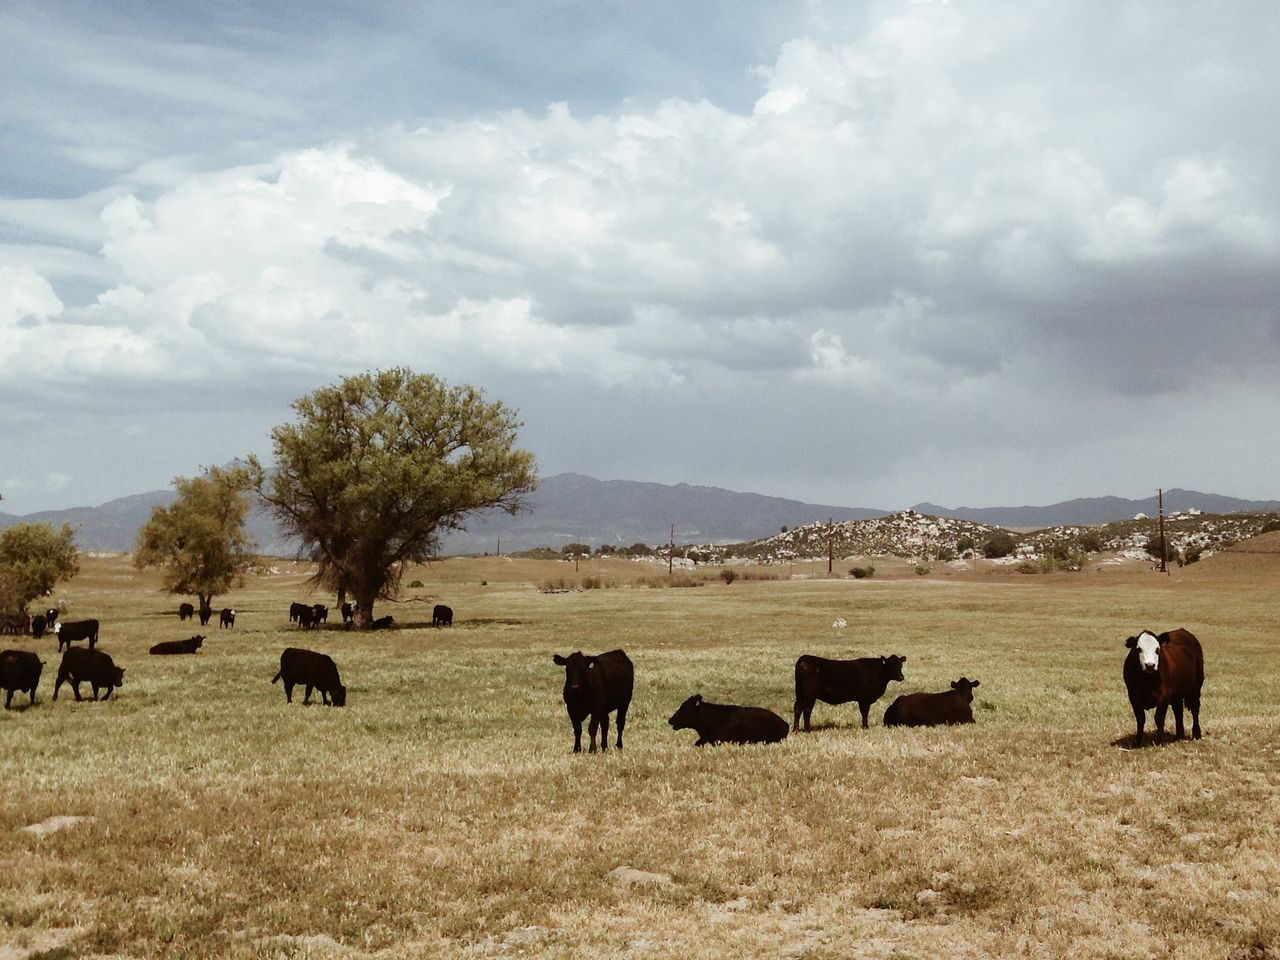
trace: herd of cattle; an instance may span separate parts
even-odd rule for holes
[[[692,729],[699,735],[695,745],[726,743],[777,743],[802,726],[807,733],[814,704],[858,704],[863,729],[868,728],[870,707],[884,695],[890,682],[903,682],[906,657],[896,655],[843,660],[805,654],[795,664],[795,696],[792,723],[764,707],[710,703],[697,693],[685,700],[667,722],[674,729]],[[1173,709],[1176,738],[1184,738],[1183,707],[1191,713],[1193,738],[1200,739],[1199,708],[1204,676],[1203,651],[1195,635],[1181,628],[1158,634],[1147,630],[1127,639],[1122,674],[1136,722],[1136,745],[1143,745],[1146,711],[1154,709],[1155,730],[1162,739],[1167,711]],[[584,721],[588,724],[589,752],[608,749],[610,714],[616,717],[616,747],[620,749],[634,687],[634,664],[621,649],[595,655],[554,655],[553,662],[565,669],[563,698],[574,732],[574,753],[581,752]],[[107,700],[123,682],[123,671],[106,652],[95,649],[100,629],[97,619],[58,623],[59,610],[50,609],[32,619],[31,634],[38,639],[51,629],[63,654],[54,684],[53,701],[65,682],[80,701],[80,684],[89,683],[96,701],[104,689]],[[931,726],[973,723],[973,691],[981,682],[962,676],[941,693],[916,692],[897,697],[883,714],[884,726]],[[324,705],[346,706],[346,689],[331,656],[293,646],[283,650],[272,684],[282,681],[288,703],[296,686],[305,686],[304,704],[319,690]],[[0,688],[6,691],[5,708],[10,709],[14,692],[26,692],[32,705],[44,663],[34,652],[11,649],[0,651]],[[292,603],[289,620],[305,630],[327,621],[328,610],[323,604]],[[195,654],[206,639],[199,635],[183,640],[162,641],[149,648],[152,655]],[[432,626],[452,626],[453,611],[447,606],[435,605]],[[221,610],[220,626],[234,627],[235,609]],[[351,604],[340,604],[344,625],[354,625]],[[178,610],[181,621],[192,617],[193,605],[184,602]],[[392,627],[391,616],[374,621],[373,628]],[[200,623],[210,620],[212,609],[203,608]],[[88,648],[73,646],[84,639]]]

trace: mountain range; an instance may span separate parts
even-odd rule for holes
[[[442,554],[513,552],[544,545],[556,548],[572,542],[629,546],[634,543],[661,544],[673,535],[677,543],[732,543],[770,536],[781,529],[818,522],[873,519],[894,512],[884,509],[823,505],[705,486],[596,479],[572,472],[544,478],[528,500],[528,508],[513,516],[497,509],[472,516],[465,529],[443,539]],[[1157,502],[1155,496],[1138,500],[1113,497],[1075,499],[1045,506],[949,508],[925,502],[911,508],[920,513],[1014,528],[1044,528],[1068,525],[1090,525],[1129,519],[1140,513],[1156,516]],[[0,529],[19,522],[68,522],[77,527],[76,542],[83,551],[129,552],[153,508],[173,502],[174,491],[154,491],[111,501],[100,506],[34,513],[22,516],[0,513]],[[1214,514],[1280,510],[1280,501],[1256,501],[1172,488],[1163,494],[1166,514],[1194,509]],[[289,556],[297,550],[265,511],[255,510],[247,526],[264,554]]]

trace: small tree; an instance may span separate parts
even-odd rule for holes
[[[50,523],[20,523],[0,532],[0,615],[25,617],[30,602],[51,592],[57,582],[70,579],[79,572],[78,556],[74,541],[74,529],[66,523],[56,532]]]
[[[319,565],[314,582],[351,593],[357,628],[371,625],[375,599],[394,597],[406,565],[434,558],[441,533],[461,529],[467,515],[496,506],[514,514],[536,485],[534,457],[514,447],[518,420],[502,403],[487,403],[473,386],[450,387],[435,377],[397,368],[349,377],[297,400],[293,405],[299,421],[272,430],[276,470],[270,475],[252,455],[247,460],[256,490],[284,527],[301,541]]]
[[[984,557],[991,559],[1006,557],[1013,553],[1016,548],[1016,541],[1013,535],[1004,531],[997,531],[990,536],[983,546],[982,551]]]
[[[209,468],[204,476],[189,479],[180,477],[173,481],[179,497],[167,507],[155,506],[147,523],[139,530],[133,562],[138,569],[154,566],[164,569],[164,589],[173,594],[198,596],[202,609],[211,607],[213,597],[227,592],[232,586],[243,582],[243,573],[253,558],[250,552],[254,544],[243,527],[252,505],[248,495],[250,476],[244,468],[229,469]]]

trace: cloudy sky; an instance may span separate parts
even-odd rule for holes
[[[718,0],[687,2],[216,0],[201,4],[8,0],[0,5],[0,84],[0,493],[9,514],[89,504],[151,490],[251,451],[270,457],[269,428],[289,419],[291,400],[353,372],[398,364],[477,386],[518,410],[541,472],[711,485],[846,506],[1013,505],[1181,486],[1252,498],[1280,498],[1280,127],[1280,18],[1272,1],[1220,3],[1028,0],[813,2]]]

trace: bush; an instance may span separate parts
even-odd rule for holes
[[[1103,543],[1099,533],[1092,531],[1087,531],[1079,536],[1077,543],[1080,550],[1087,553],[1095,553],[1103,550]]]
[[[936,552],[935,559],[939,562],[945,563],[955,560],[957,555],[955,550],[949,546],[939,546]]]
[[[576,589],[576,583],[564,578],[549,578],[543,582],[539,588],[541,593],[560,593],[569,592]]]
[[[421,580],[415,579],[409,583],[409,588],[413,589],[416,588],[422,588],[424,585]]]
[[[914,568],[917,576],[925,576],[930,572],[930,568],[926,565],[920,564]]]
[[[1267,520],[1259,530],[1259,534],[1280,531],[1280,518]]]
[[[982,548],[983,556],[988,559],[993,559],[1005,557],[1013,553],[1016,548],[1016,541],[1013,535],[1006,532],[1001,531],[992,535],[985,543]]]
[[[579,584],[581,589],[586,590],[599,589],[602,585],[602,579],[597,576],[587,576],[582,578]]]
[[[727,584],[725,585],[731,584],[739,577],[738,572],[731,568],[726,568],[721,570],[719,576]]]
[[[700,587],[704,585],[704,580],[687,574],[679,573],[673,573],[668,580],[668,585],[672,587]]]
[[[855,567],[850,569],[850,574],[856,579],[871,578],[874,574],[875,570],[874,566],[869,565],[865,567]]]

